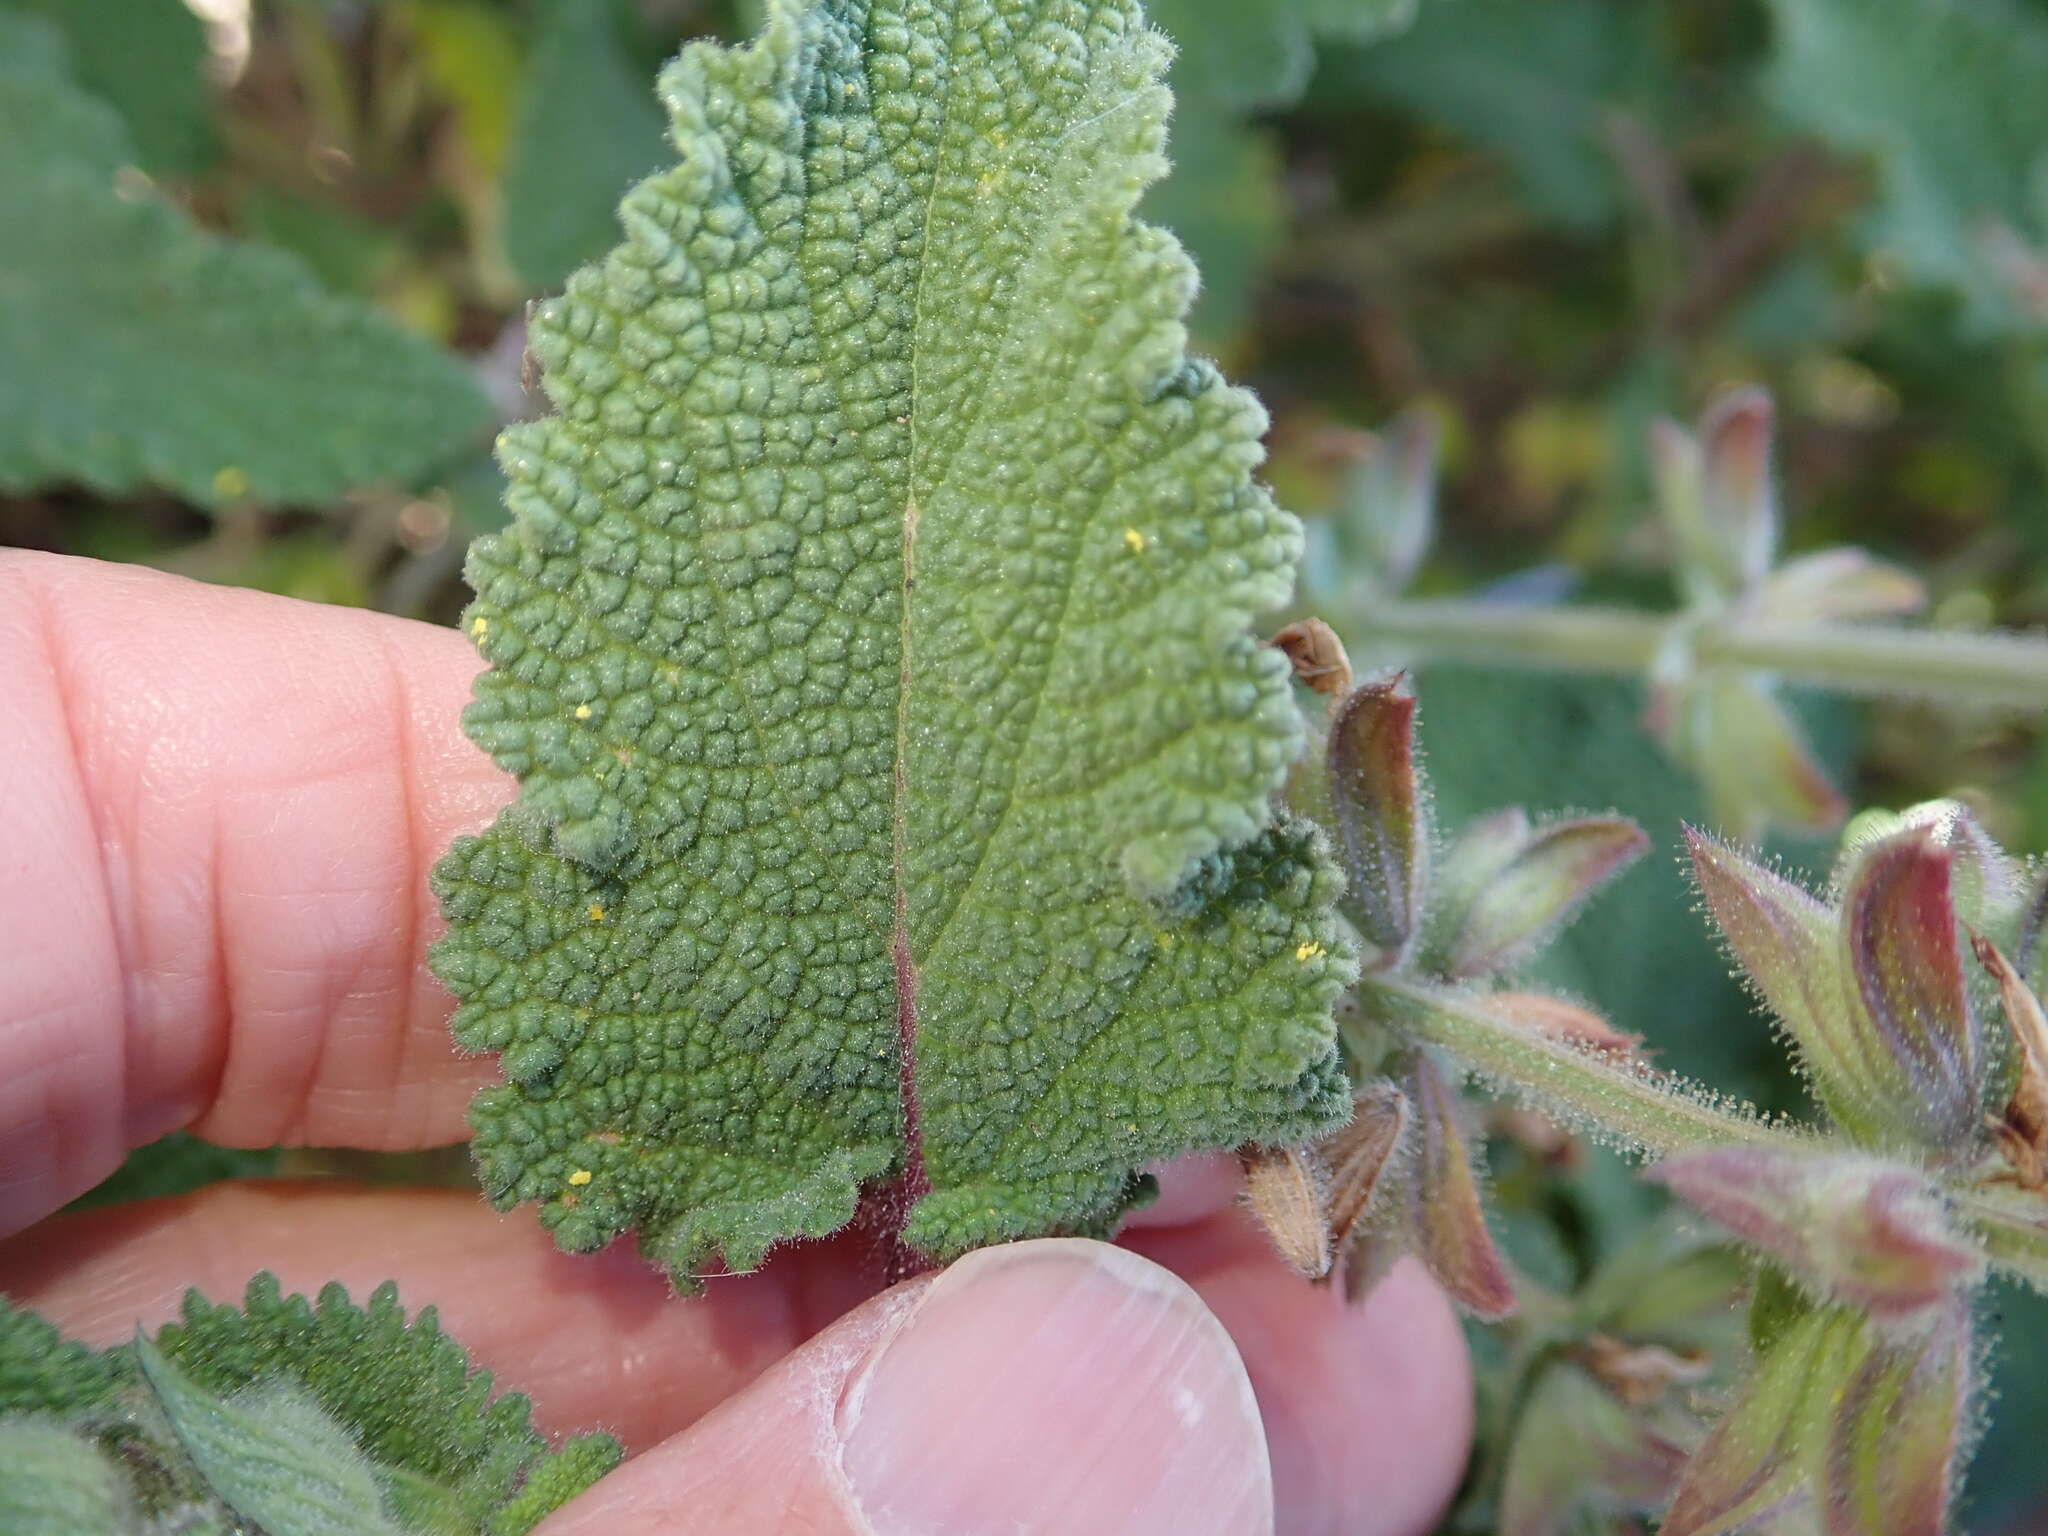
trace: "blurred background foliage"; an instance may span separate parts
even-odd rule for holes
[[[2048,624],[2048,0],[1152,0],[1152,17],[1177,40],[1174,173],[1147,202],[1202,262],[1196,340],[1261,392],[1273,414],[1271,480],[1309,517],[1329,511],[1358,434],[1413,406],[1430,413],[1444,442],[1437,535],[1414,591],[1673,606],[1667,542],[1654,515],[1647,427],[1738,381],[1773,392],[1787,550],[1856,543],[1920,573],[1938,627]],[[493,431],[539,408],[523,382],[525,306],[610,244],[618,195],[667,156],[652,80],[688,36],[742,37],[757,18],[747,0],[0,0],[0,543],[153,564],[202,578],[448,622],[462,605],[462,548],[501,519]],[[1699,787],[1643,733],[1640,683],[1426,666],[1419,687],[1438,824],[1451,828],[1493,805],[1618,810],[1638,818],[1660,847],[1545,960],[1543,978],[1646,1036],[1662,1062],[1766,1107],[1800,1113],[1803,1096],[1701,925],[1672,853],[1680,820],[1707,817]],[[2048,756],[2024,714],[1801,696],[1794,702],[1821,759],[1859,805],[1963,794],[2010,848],[2048,849]],[[1629,1262],[1656,1204],[1596,1148],[1559,1148],[1506,1121],[1491,1148],[1502,1237],[1523,1270],[1562,1296]],[[2007,1292],[1996,1401],[1964,1507],[1971,1531],[2048,1529],[2048,1469],[2031,1447],[2048,1417],[2048,1306]],[[1493,1529],[1500,1467],[1521,1458],[1515,1405],[1578,1386],[1515,1377],[1513,1334],[1483,1341],[1489,1438],[1457,1529]],[[276,1167],[277,1158],[174,1141],[145,1151],[99,1198],[130,1198]],[[1819,874],[1824,843],[1779,842],[1786,863]],[[290,1171],[379,1171],[299,1151]],[[439,1179],[459,1164],[427,1158],[382,1175]],[[1585,1511],[1573,1531],[1638,1529]],[[1343,570],[1318,569],[1314,589],[1343,590]]]

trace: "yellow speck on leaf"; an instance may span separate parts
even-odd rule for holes
[[[228,465],[218,470],[212,478],[212,488],[216,495],[224,499],[233,500],[244,496],[251,490],[248,474],[238,466]]]
[[[1319,942],[1305,942],[1297,947],[1295,954],[1297,960],[1305,962],[1321,956],[1326,953],[1325,947]]]
[[[581,1187],[587,1185],[592,1181],[593,1175],[589,1169],[577,1169],[569,1175],[567,1181],[570,1186]]]
[[[591,902],[587,909],[589,920],[594,923],[602,923],[606,916],[606,909],[601,903]]]
[[[482,639],[489,632],[489,619],[481,614],[473,619],[470,627],[472,635],[478,639]]]
[[[1171,932],[1158,932],[1155,936],[1158,947],[1162,950],[1172,950],[1176,942],[1176,935]]]
[[[1133,554],[1143,554],[1147,547],[1148,542],[1144,534],[1135,527],[1127,527],[1124,532],[1124,542]]]
[[[592,712],[589,704],[579,704],[574,711],[574,717],[581,722],[590,719]]]

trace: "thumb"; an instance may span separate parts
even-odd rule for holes
[[[553,1518],[544,1535],[803,1531],[825,1536],[949,1536],[961,1532],[1171,1531],[1189,1536],[1258,1536],[1272,1530],[1272,1492],[1265,1437],[1247,1373],[1228,1335],[1194,1292],[1172,1273],[1129,1251],[1088,1240],[1048,1239],[974,1251],[939,1274],[877,1297],[807,1343],[695,1426],[630,1462]]]

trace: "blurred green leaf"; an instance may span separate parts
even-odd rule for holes
[[[219,239],[202,232],[152,189],[123,178],[124,137],[113,115],[68,84],[56,67],[59,47],[46,22],[0,11],[0,295],[0,357],[0,486],[21,488],[74,480],[111,494],[159,484],[205,506],[235,502],[322,503],[365,481],[407,481],[459,450],[491,425],[491,411],[468,373],[454,358],[359,303],[326,295],[302,265],[281,252]]]
[[[359,217],[337,203],[306,198],[280,188],[260,184],[250,189],[239,210],[244,233],[292,253],[304,261],[328,286],[338,292],[361,295],[370,293],[380,272],[393,256],[398,242],[392,233]]]
[[[601,255],[618,241],[618,203],[630,186],[671,158],[664,141],[665,120],[647,78],[622,33],[630,18],[620,0],[546,0],[532,44],[507,164],[504,191],[507,255],[523,280],[535,291],[554,288],[576,267]]]
[[[1177,102],[1168,146],[1173,170],[1147,196],[1145,214],[1174,231],[1195,257],[1204,285],[1190,324],[1198,334],[1215,342],[1241,329],[1257,274],[1281,236],[1286,213],[1277,150],[1269,134],[1245,122],[1254,113],[1293,104],[1308,82],[1317,37],[1362,40],[1396,32],[1411,21],[1419,0],[1147,0],[1147,19],[1177,44],[1170,80]]]
[[[115,1173],[71,1204],[75,1210],[186,1193],[223,1180],[269,1176],[276,1168],[278,1153],[273,1149],[237,1149],[213,1145],[180,1131],[133,1150]]]
[[[113,106],[126,126],[138,164],[152,174],[176,177],[191,176],[208,168],[217,152],[207,77],[208,44],[202,23],[181,0],[6,0],[10,4],[45,17],[61,29],[78,83]]]
[[[1349,108],[1369,99],[1392,106],[1497,155],[1513,167],[1535,212],[1571,227],[1599,226],[1615,213],[1619,182],[1602,134],[1607,112],[1624,103],[1656,104],[1666,88],[1655,45],[1653,8],[1623,0],[1544,0],[1538,26],[1524,0],[1446,0],[1423,8],[1412,27],[1400,36],[1367,46],[1332,47],[1322,57],[1309,100],[1317,108]]]
[[[1777,105],[1792,121],[1844,147],[1872,155],[1884,194],[1863,232],[1870,247],[1904,264],[1916,277],[1962,291],[1972,323],[1982,329],[2048,325],[2048,308],[2019,304],[2013,264],[2030,248],[2036,259],[2048,254],[2048,10],[2007,0],[1771,0],[1777,35],[1769,83]]]

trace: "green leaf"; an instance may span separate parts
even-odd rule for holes
[[[1876,164],[1883,196],[1865,227],[1865,240],[1924,281],[1954,288],[1965,296],[1971,321],[1981,331],[2041,326],[2044,316],[2024,308],[2003,257],[2014,240],[2037,251],[2048,244],[2048,95],[2039,86],[2048,73],[2048,15],[2010,0],[1934,5],[1917,0],[1771,0],[1776,26],[1770,85],[1779,108],[1795,122],[1846,148],[1868,153]]]
[[[39,1317],[0,1304],[0,1416],[27,1415],[23,1422],[75,1426],[119,1453],[118,1460],[143,1501],[220,1499],[277,1536],[327,1529],[354,1533],[396,1529],[519,1536],[619,1462],[621,1449],[608,1435],[582,1436],[552,1452],[529,1423],[527,1399],[517,1394],[492,1396],[492,1379],[440,1331],[431,1308],[408,1323],[390,1284],[357,1309],[338,1285],[327,1286],[316,1304],[283,1295],[267,1273],[251,1281],[241,1308],[211,1305],[189,1292],[182,1319],[141,1344],[98,1353],[67,1340]]]
[[[229,1394],[283,1372],[304,1385],[319,1408],[348,1429],[380,1472],[434,1485],[464,1514],[470,1530],[484,1530],[500,1509],[541,1477],[551,1458],[544,1440],[528,1423],[528,1401],[516,1392],[494,1397],[491,1373],[472,1369],[462,1348],[440,1330],[434,1308],[425,1309],[409,1323],[390,1283],[373,1292],[365,1309],[354,1306],[339,1285],[327,1285],[314,1305],[301,1296],[284,1296],[268,1274],[253,1279],[241,1307],[209,1306],[194,1293],[186,1298],[183,1319],[158,1334],[157,1347],[201,1390]],[[570,1442],[557,1456],[575,1451],[576,1464],[595,1475],[617,1462],[617,1444],[603,1435]],[[545,1475],[565,1500],[586,1485],[557,1472]]]
[[[628,195],[625,244],[535,314],[531,340],[561,414],[505,435],[513,529],[473,547],[471,631],[491,664],[465,723],[523,790],[490,833],[458,842],[435,877],[451,927],[434,965],[458,996],[457,1039],[502,1055],[510,1079],[472,1107],[483,1183],[501,1206],[536,1199],[563,1246],[587,1251],[629,1228],[676,1274],[755,1265],[774,1242],[844,1226],[868,1182],[894,1178],[908,1246],[936,1256],[1026,1232],[1102,1229],[1143,1190],[1140,1165],[1194,1147],[1303,1141],[1341,1119],[1349,1102],[1329,1013],[1352,963],[1329,909],[1338,881],[1317,835],[1269,806],[1302,739],[1282,655],[1256,642],[1251,616],[1286,600],[1301,534],[1250,479],[1263,419],[1254,402],[1181,354],[1192,272],[1171,238],[1130,218],[1161,162],[1163,44],[1126,0],[963,0],[947,18],[897,0],[775,4],[761,40],[741,50],[692,45],[663,77],[683,162]]]
[[[36,1413],[68,1414],[107,1401],[117,1389],[122,1375],[116,1363],[81,1343],[64,1339],[59,1330],[34,1313],[19,1309],[0,1296],[0,1416]]]
[[[1630,5],[1626,0],[1545,0],[1541,25],[1532,25],[1523,0],[1455,0],[1422,8],[1413,28],[1382,43],[1327,49],[1311,93],[1311,105],[1324,109],[1352,107],[1363,97],[1384,102],[1501,157],[1514,171],[1532,207],[1545,217],[1579,229],[1603,226],[1615,216],[1620,185],[1602,138],[1602,117],[1615,106],[1655,98],[1651,28],[1654,8]]]
[[[645,76],[621,32],[629,19],[618,0],[547,0],[535,29],[503,189],[507,255],[523,280],[534,290],[554,288],[577,265],[600,256],[614,242],[618,199],[633,183],[666,160],[662,117]]]
[[[91,1444],[58,1424],[45,1421],[0,1419],[0,1518],[0,1530],[13,1536],[125,1536],[135,1528],[132,1507],[115,1469]]]
[[[277,251],[225,241],[199,231],[181,212],[123,169],[129,151],[118,119],[64,79],[56,34],[37,18],[0,10],[0,295],[0,356],[0,487],[23,488],[72,479],[113,494],[157,484],[207,506],[245,499],[318,504],[368,480],[409,480],[452,454],[489,423],[489,407],[455,359],[361,304],[328,295],[299,263]]]
[[[228,1398],[197,1386],[168,1362],[144,1336],[134,1346],[142,1371],[179,1442],[196,1465],[210,1491],[242,1518],[277,1536],[402,1536],[385,1513],[381,1491],[371,1466],[345,1430],[290,1383],[271,1383]]]
[[[8,0],[9,5],[39,14],[61,29],[80,86],[111,104],[124,123],[141,167],[154,174],[185,177],[205,170],[217,151],[206,74],[209,58],[205,30],[195,13],[179,0]]]

